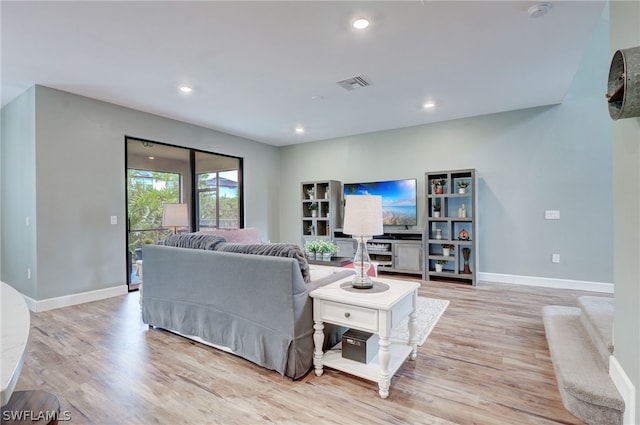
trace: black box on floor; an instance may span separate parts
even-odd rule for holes
[[[354,329],[350,329],[342,335],[342,357],[362,363],[367,363],[373,359],[378,353],[378,335]]]

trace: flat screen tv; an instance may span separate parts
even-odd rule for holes
[[[380,195],[382,198],[383,220],[383,224],[389,226],[412,226],[417,225],[417,204],[416,200],[417,194],[416,185],[417,179],[405,179],[401,180],[360,183],[344,183],[344,195]]]

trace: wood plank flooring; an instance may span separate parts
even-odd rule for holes
[[[296,382],[235,356],[157,329],[150,329],[141,322],[137,293],[86,304],[31,315],[32,325],[29,348],[17,390],[42,389],[59,395],[62,411],[68,411],[73,424],[413,424],[582,424],[579,420],[565,410],[560,397],[545,337],[540,308],[547,304],[577,305],[577,296],[587,294],[607,296],[585,292],[487,283],[474,287],[458,284],[423,282],[419,295],[450,300],[450,305],[423,346],[419,347],[417,361],[407,361],[392,380],[389,398],[383,401],[377,394],[377,384],[329,369],[319,378],[312,372]]]

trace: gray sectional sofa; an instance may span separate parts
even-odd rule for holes
[[[313,289],[350,275],[354,271],[312,266],[310,272],[311,282],[305,283],[299,259],[294,258],[216,251],[225,244],[209,244],[209,249],[196,249],[156,245],[143,246],[144,272],[144,288],[141,305],[143,322],[148,325],[172,331],[185,336],[198,338],[208,343],[225,348],[250,361],[294,379],[304,376],[312,368],[313,354],[313,340],[312,301],[308,295]],[[325,347],[331,347],[346,329],[325,325]]]

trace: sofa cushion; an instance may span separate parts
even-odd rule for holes
[[[245,228],[241,229],[220,229],[202,230],[197,233],[203,234],[220,236],[224,238],[227,242],[232,243],[258,244],[262,243],[261,237],[259,231],[255,228]]]
[[[309,265],[305,256],[300,247],[294,244],[279,243],[257,244],[223,243],[217,246],[216,250],[220,251],[236,253],[284,257],[293,258],[298,261],[303,279],[306,284],[310,281]]]
[[[216,250],[219,245],[225,242],[225,239],[219,236],[194,233],[188,233],[186,234],[174,234],[165,239],[164,245],[168,246],[199,249],[212,250]]]

